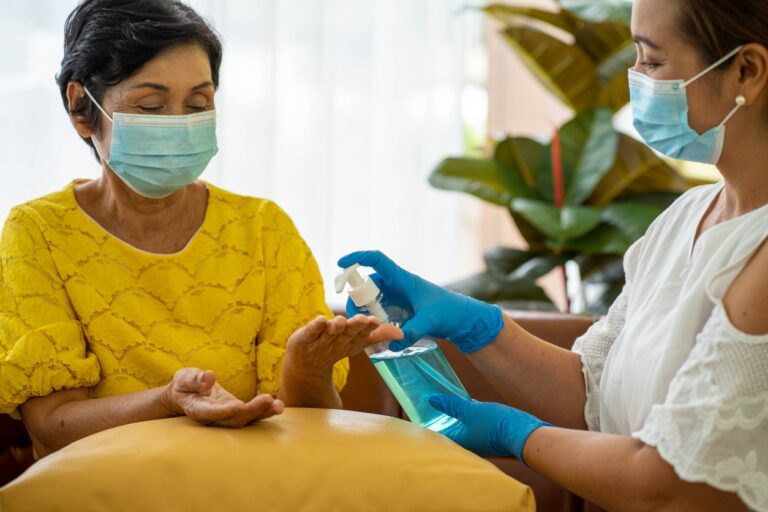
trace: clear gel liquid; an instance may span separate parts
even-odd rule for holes
[[[428,402],[430,396],[438,393],[455,395],[464,398],[470,397],[435,342],[427,339],[423,339],[399,353],[386,350],[370,355],[371,360],[411,421],[429,429],[439,432],[456,423],[457,420],[434,409]]]

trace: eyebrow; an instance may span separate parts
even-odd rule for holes
[[[161,84],[149,82],[144,82],[136,85],[132,87],[132,89],[149,88],[157,90],[164,92],[170,92],[170,89],[166,86]],[[215,86],[211,81],[206,81],[191,88],[191,91],[195,91],[209,87]]]
[[[633,39],[635,43],[642,44],[646,45],[656,50],[660,50],[662,46],[660,46],[648,38],[644,36],[640,35],[634,35]]]

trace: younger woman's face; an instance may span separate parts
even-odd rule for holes
[[[692,44],[683,36],[679,27],[679,21],[684,14],[678,0],[635,0],[632,18],[632,31],[638,54],[635,70],[657,80],[667,80],[678,79],[689,80],[712,64],[703,59],[701,49]],[[690,126],[700,134],[718,125],[734,106],[735,96],[721,87],[722,75],[718,70],[714,70],[687,87]]]

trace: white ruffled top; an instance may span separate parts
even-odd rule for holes
[[[686,481],[703,482],[722,490],[734,492],[753,510],[768,511],[768,334],[756,336],[740,332],[729,319],[722,303],[727,290],[768,236],[768,205],[706,230],[693,245],[700,222],[724,185],[720,184],[696,188],[685,194],[654,222],[644,237],[630,248],[624,259],[627,285],[606,316],[575,342],[574,351],[581,355],[587,391],[586,420],[590,430],[632,436],[658,449],[660,456],[672,465],[679,476]]]

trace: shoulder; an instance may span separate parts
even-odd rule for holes
[[[692,188],[684,193],[673,202],[654,222],[649,230],[658,229],[664,226],[680,224],[686,226],[691,223],[698,224],[701,219],[699,214],[708,206],[715,197],[716,193],[724,186],[721,182],[713,184],[697,186]]]
[[[268,199],[238,194],[219,188],[207,183],[210,193],[211,223],[224,229],[228,226],[238,225],[253,233],[259,233],[264,243],[268,245],[279,245],[288,240],[294,240],[298,243],[303,244],[303,240],[291,217],[277,204],[273,201]]]
[[[74,187],[77,182],[73,181],[62,189],[31,200],[15,206],[11,210],[7,218],[6,223],[11,222],[20,222],[33,220],[42,228],[47,224],[54,224],[67,213],[77,208],[73,191]]]
[[[768,238],[754,254],[738,276],[733,282],[724,299],[724,307],[731,321],[737,329],[747,334],[756,335],[768,334],[768,293]]]
[[[637,268],[641,262],[646,261],[650,258],[656,258],[670,250],[671,246],[678,246],[683,240],[687,240],[687,234],[696,229],[701,219],[701,215],[715,196],[716,192],[722,188],[722,183],[694,187],[681,195],[654,220],[643,237],[634,244],[627,252],[625,256],[625,268],[630,269]]]
[[[273,201],[268,199],[235,193],[216,186],[209,183],[205,183],[209,190],[211,203],[215,208],[229,210],[236,217],[258,217],[264,222],[269,223],[275,220],[291,220],[286,212]]]

